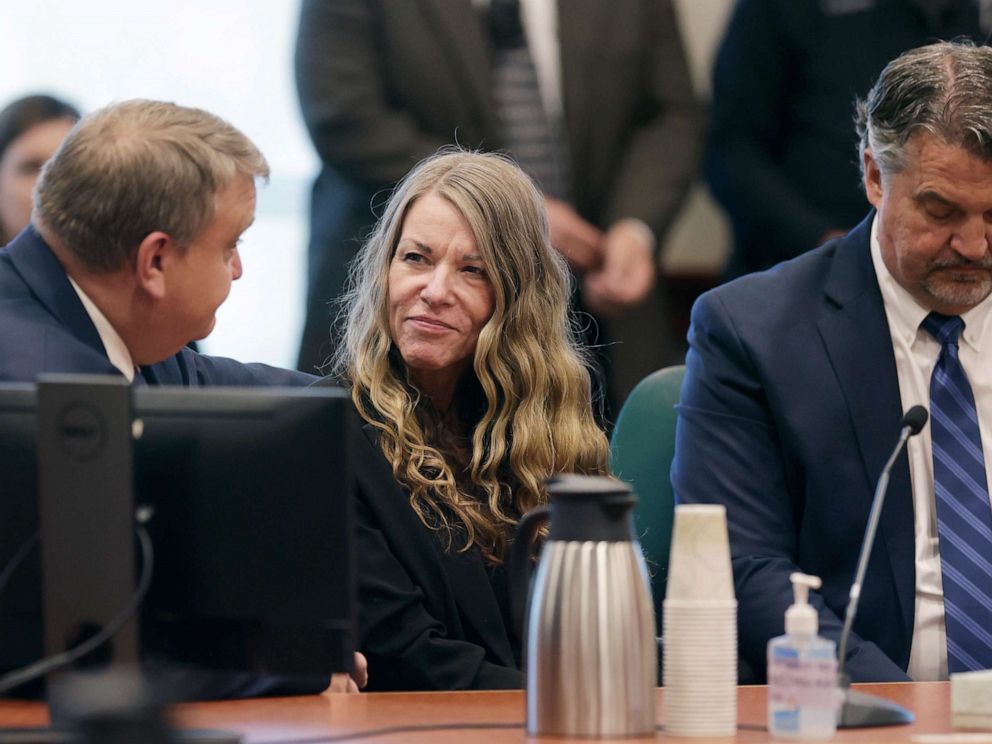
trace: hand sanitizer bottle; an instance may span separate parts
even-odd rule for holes
[[[794,604],[789,607],[785,615],[785,635],[772,639],[768,645],[768,728],[775,738],[802,740],[829,739],[835,734],[839,699],[837,681],[837,662],[834,642],[818,636],[818,613],[808,603],[808,591],[820,588],[820,578],[796,572],[790,576],[794,592]]]

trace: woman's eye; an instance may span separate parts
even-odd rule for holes
[[[36,177],[44,164],[44,161],[35,159],[31,159],[23,162],[16,167],[16,171],[19,175],[24,176]]]
[[[468,265],[470,266],[465,266],[463,270],[468,273],[473,274],[479,276],[486,276],[486,271],[481,267]]]
[[[403,253],[403,261],[408,262],[414,263],[418,263],[422,261],[424,257],[419,253],[411,251]]]

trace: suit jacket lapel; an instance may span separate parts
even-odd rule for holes
[[[897,440],[902,412],[896,365],[883,302],[870,253],[870,230],[874,211],[838,245],[825,289],[828,310],[818,322],[819,331],[848,406],[865,470],[868,493],[873,493],[878,478]],[[890,561],[907,638],[911,636],[915,603],[915,569],[914,512],[908,461],[905,451],[894,467],[886,500],[880,519],[880,532]]]
[[[106,351],[97,331],[61,265],[33,226],[26,229],[5,249],[14,267],[27,285],[45,308],[78,339],[106,357]]]
[[[464,101],[477,115],[476,127],[479,132],[493,131],[494,114],[491,89],[491,45],[484,34],[476,11],[471,0],[419,0],[430,21],[430,25],[438,30],[438,42],[445,50],[451,59],[450,69],[464,91]]]

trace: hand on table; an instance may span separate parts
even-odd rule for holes
[[[357,693],[368,684],[368,666],[366,658],[359,652],[355,652],[352,672],[350,674],[340,673],[331,675],[331,684],[324,693]]]

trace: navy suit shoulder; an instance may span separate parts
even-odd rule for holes
[[[76,372],[98,374],[117,374],[107,357],[98,335],[60,266],[48,248],[34,230],[29,227],[0,252],[0,381],[33,381],[39,374],[49,372]]]
[[[718,502],[726,505],[739,610],[740,653],[759,673],[764,670],[766,641],[783,632],[783,613],[792,600],[788,574],[797,569],[820,576],[824,587],[810,600],[819,609],[822,634],[837,639],[876,478],[897,436],[901,410],[895,364],[882,300],[869,253],[870,216],[848,236],[766,272],[743,277],[702,296],[693,310],[686,378],[682,388],[672,481],[680,503]],[[914,583],[912,504],[906,459],[899,462],[883,515],[880,538],[872,555],[848,663],[855,680],[904,680],[911,642]]]
[[[97,331],[63,269],[49,247],[33,227],[29,227],[0,252],[0,381],[31,382],[44,373],[120,374],[108,358]],[[142,370],[143,379],[151,384],[251,386],[265,385],[298,386],[312,384],[318,377],[259,364],[244,364],[228,359],[198,354],[188,349],[184,349],[171,358]]]
[[[269,386],[297,387],[310,385],[321,379],[313,375],[258,363],[242,363],[228,358],[206,355],[184,348],[171,359],[143,370],[142,374],[151,384],[179,384],[189,386],[238,386],[242,387]]]
[[[368,658],[370,673],[369,690],[438,690],[520,688],[524,679],[517,662],[519,647],[512,630],[506,627],[481,555],[476,549],[463,552],[445,546],[443,535],[424,526],[411,506],[409,495],[397,482],[379,446],[376,428],[362,421],[356,411],[349,439],[350,457],[356,468],[355,537],[358,560],[359,648]]]

